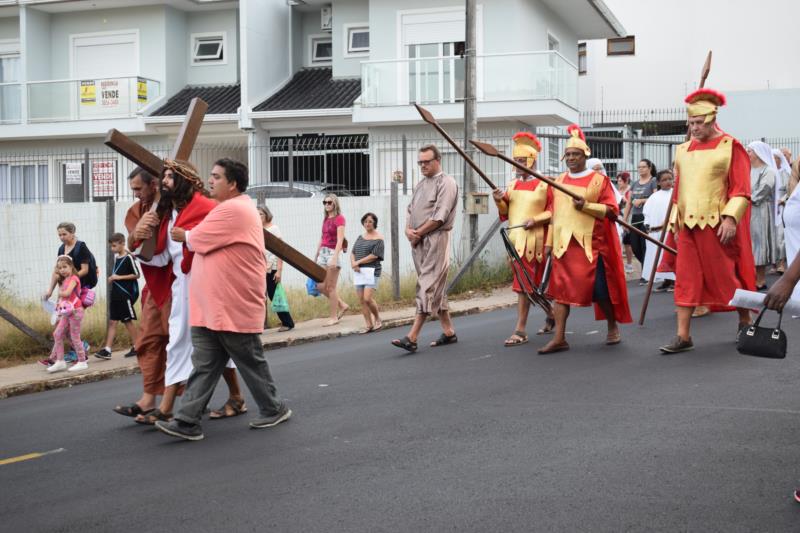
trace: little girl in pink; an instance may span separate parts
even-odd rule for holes
[[[54,334],[54,345],[50,358],[56,361],[46,369],[50,373],[62,371],[68,368],[64,358],[64,348],[63,343],[68,334],[73,348],[78,356],[78,362],[67,370],[72,371],[88,370],[86,353],[80,338],[81,325],[84,314],[84,310],[80,298],[81,287],[77,271],[70,256],[62,255],[58,257],[55,270],[58,282],[58,302],[56,306],[56,312],[59,317]]]

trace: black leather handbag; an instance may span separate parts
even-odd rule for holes
[[[773,328],[760,327],[759,325],[767,307],[763,307],[754,324],[747,327],[741,331],[737,339],[737,351],[742,354],[752,356],[776,359],[782,359],[786,357],[787,345],[787,339],[785,334],[780,328],[782,317],[782,312],[777,313],[779,317],[777,327]]]

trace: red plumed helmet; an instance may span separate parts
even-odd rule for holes
[[[711,102],[718,107],[726,105],[726,98],[724,94],[713,89],[701,88],[688,95],[685,99],[685,103],[690,104],[703,100]]]
[[[527,144],[532,146],[538,151],[536,152],[541,152],[542,146],[540,140],[533,134],[529,132],[517,132],[511,139],[516,143]]]
[[[581,140],[585,141],[585,137],[584,133],[580,127],[576,124],[571,124],[571,125],[567,127],[567,131],[571,136],[575,136],[573,132],[577,131],[577,135]]]

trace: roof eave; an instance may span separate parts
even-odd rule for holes
[[[617,37],[624,37],[628,35],[626,30],[610,9],[608,7],[603,0],[588,0],[589,3],[606,23],[607,23],[611,30],[615,33]]]

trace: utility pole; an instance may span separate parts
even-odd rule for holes
[[[465,55],[465,84],[464,107],[465,134],[463,147],[469,157],[474,158],[475,150],[468,140],[477,138],[476,87],[477,83],[476,68],[476,0],[465,0],[466,8]],[[463,240],[464,248],[463,258],[466,258],[477,243],[478,237],[478,214],[464,214],[464,236]],[[472,193],[477,191],[477,180],[475,172],[469,165],[464,163],[464,208],[472,199]]]

